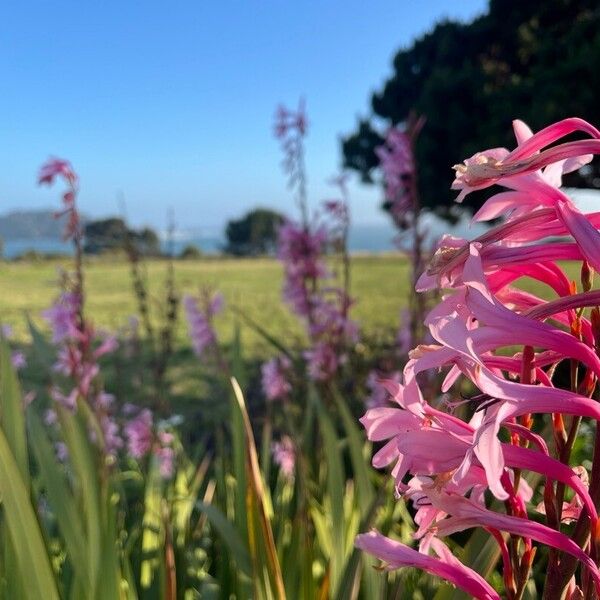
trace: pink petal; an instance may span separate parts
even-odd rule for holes
[[[462,564],[441,548],[441,543],[433,546],[434,550],[441,555],[439,559],[427,556],[405,545],[386,537],[375,531],[357,536],[355,543],[357,547],[388,563],[391,568],[416,567],[450,582],[467,593],[474,598],[484,600],[500,600],[500,596],[495,591],[479,574]]]

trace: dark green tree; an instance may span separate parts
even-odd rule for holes
[[[138,231],[129,229],[123,219],[116,217],[86,222],[84,229],[84,253],[95,254],[123,249],[128,240],[133,243],[140,254],[148,256],[160,255],[160,241],[158,235],[151,228],[144,228]]]
[[[229,221],[226,227],[227,244],[225,248],[226,253],[242,256],[269,254],[275,250],[277,238],[277,230],[284,220],[284,216],[270,209],[258,208],[250,211],[240,219]]]
[[[160,238],[154,230],[148,227],[145,227],[138,231],[134,230],[131,233],[133,241],[137,246],[139,253],[146,256],[157,256],[161,254],[161,249]]]
[[[188,244],[180,251],[179,258],[186,260],[193,259],[198,259],[203,257],[202,251],[196,246],[192,244]]]
[[[393,74],[371,98],[372,116],[360,121],[355,132],[341,141],[345,165],[360,172],[365,182],[373,181],[373,169],[378,165],[373,149],[382,142],[381,120],[390,125],[403,123],[412,109],[427,119],[416,148],[420,189],[424,206],[447,217],[456,194],[449,189],[453,178],[451,167],[480,150],[499,146],[514,147],[515,143],[511,128],[511,119],[518,118],[528,123],[534,131],[565,117],[580,116],[598,126],[600,122],[600,104],[596,98],[600,86],[600,3],[592,0],[491,0],[487,13],[467,24],[445,21],[397,53],[393,61]],[[600,169],[596,163],[566,178],[565,183],[572,186],[600,188]],[[471,209],[480,205],[483,196],[474,194],[466,198],[465,205]]]

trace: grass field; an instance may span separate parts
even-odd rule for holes
[[[208,259],[176,262],[175,267],[177,285],[180,293],[196,292],[204,285],[222,291],[229,307],[237,307],[275,336],[290,339],[301,335],[301,330],[295,318],[281,301],[282,269],[280,263],[273,259]],[[399,255],[354,257],[352,264],[352,295],[358,299],[352,313],[367,334],[393,336],[399,324],[399,309],[405,304],[408,285],[408,266],[405,259]],[[17,262],[0,264],[0,321],[12,325],[18,340],[27,341],[26,312],[39,325],[46,328],[40,314],[50,304],[57,293],[60,267],[71,268],[68,261],[42,261],[33,263]],[[97,326],[114,330],[126,323],[129,316],[136,313],[135,304],[127,262],[121,259],[103,258],[86,263],[86,311]],[[151,295],[156,299],[164,290],[166,262],[156,260],[147,262],[146,271]],[[248,327],[243,327],[244,347],[254,355],[263,356],[270,352],[263,340]],[[217,327],[225,342],[232,336],[232,313],[226,313],[217,320]],[[177,334],[178,343],[186,343],[184,321],[180,318]]]
[[[206,259],[190,261],[177,261],[174,266],[179,293],[197,292],[204,285],[222,291],[229,308],[216,321],[220,341],[226,344],[232,339],[236,322],[240,322],[232,308],[237,307],[271,335],[290,348],[302,346],[302,328],[281,299],[282,267],[275,259]],[[352,315],[361,325],[367,353],[377,348],[379,342],[393,342],[399,325],[400,310],[407,301],[409,268],[405,258],[400,255],[354,257],[352,263],[352,293],[357,300]],[[12,325],[17,343],[29,343],[26,313],[44,330],[48,329],[40,314],[58,293],[59,269],[71,267],[68,261],[41,261],[29,263],[23,262],[0,263],[0,322]],[[125,325],[131,315],[136,314],[128,263],[122,259],[101,258],[88,261],[86,265],[86,311],[97,326],[115,330]],[[192,354],[183,315],[179,316],[175,352],[170,363],[168,379],[172,405],[178,412],[188,415],[193,424],[213,413],[215,409],[206,410],[206,399],[219,405],[219,398],[213,398],[204,378],[202,363]],[[253,365],[251,372],[258,376],[257,362],[274,355],[277,351],[252,328],[242,322],[241,333],[244,359]],[[155,260],[147,262],[146,273],[151,295],[155,298],[163,293],[167,262]],[[117,372],[107,378],[107,388],[121,398],[126,398],[131,372]],[[34,362],[21,373],[26,389],[39,388],[47,385]],[[528,280],[524,286],[529,291],[545,296],[552,295],[545,287]],[[567,268],[570,277],[579,281],[579,274],[575,268]]]

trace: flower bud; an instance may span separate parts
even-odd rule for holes
[[[581,281],[583,289],[586,292],[591,290],[593,286],[594,271],[593,269],[586,260],[583,260],[581,268]]]
[[[594,307],[591,311],[590,317],[592,330],[594,337],[596,348],[600,348],[600,310],[598,307]]]

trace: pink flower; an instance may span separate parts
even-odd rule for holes
[[[533,541],[572,555],[589,571],[598,589],[600,578],[591,546],[580,547],[557,529],[557,520],[590,519],[593,540],[598,540],[598,514],[587,487],[587,472],[579,466],[575,471],[566,463],[574,430],[568,433],[568,415],[600,421],[600,405],[592,396],[600,378],[600,360],[597,353],[600,336],[600,293],[592,289],[591,272],[600,269],[600,220],[597,213],[583,214],[559,188],[563,174],[579,168],[600,151],[600,132],[580,119],[568,119],[534,134],[521,122],[513,123],[518,144],[516,150],[494,149],[479,153],[458,167],[454,188],[461,190],[459,200],[471,191],[497,184],[509,189],[490,198],[476,215],[479,220],[503,217],[503,221],[471,242],[445,237],[425,274],[420,279],[417,289],[445,288],[446,294],[424,320],[435,343],[420,345],[410,352],[403,374],[403,383],[384,382],[397,407],[372,408],[361,420],[371,441],[381,444],[372,460],[377,469],[390,465],[398,493],[413,500],[421,554],[428,552],[433,540],[475,526],[489,531],[500,545],[507,585],[515,585],[512,576],[523,579],[522,560],[533,560]],[[522,471],[543,475],[545,509],[554,505],[554,514],[547,516],[552,527],[528,519],[534,490],[523,483]],[[439,393],[450,395],[455,385],[466,382],[471,396],[453,402],[429,389],[425,396],[418,385],[426,373],[445,370]],[[537,415],[552,414],[555,459],[541,436],[531,431]],[[563,260],[581,261],[581,294],[557,262]],[[554,299],[526,291],[515,282],[524,276],[545,286]],[[523,556],[511,556],[501,532],[523,541]],[[595,138],[547,146],[576,130]],[[555,481],[574,490],[572,500],[563,500],[554,489]],[[446,411],[467,404],[468,422]],[[487,490],[504,502],[507,509],[487,504]],[[559,364],[572,366],[566,384],[557,373]],[[549,554],[548,571],[557,570],[557,554]],[[565,241],[551,242],[549,237],[566,237]]]
[[[138,415],[127,423],[124,428],[124,433],[127,440],[127,446],[128,452],[133,458],[140,459],[149,453],[152,447],[154,437],[153,434],[153,418],[150,409],[142,409]]]
[[[163,479],[169,479],[173,476],[175,469],[175,451],[172,447],[162,445],[155,450],[155,454],[159,462],[159,470],[160,474]]]
[[[104,415],[100,422],[103,434],[105,450],[108,455],[116,456],[117,452],[123,445],[123,441],[120,435],[119,428],[116,422],[108,415]]]
[[[582,131],[597,139],[600,138],[600,131],[581,119],[569,118],[554,124],[535,134],[531,134],[530,130],[521,121],[514,121],[514,127],[519,143],[516,149],[511,152],[502,148],[493,149],[478,153],[460,165],[455,165],[456,177],[451,189],[462,190],[458,198],[459,203],[471,191],[486,188],[504,178],[530,173],[550,164],[561,161],[561,172],[565,173],[578,168],[590,160],[589,152],[597,146],[593,143],[575,142],[555,147],[544,152],[538,152],[553,142],[575,131]],[[513,182],[509,178],[508,183]]]
[[[68,161],[60,159],[51,159],[41,167],[38,179],[39,185],[43,184],[52,185],[57,177],[61,177],[68,186],[62,197],[64,206],[64,210],[57,213],[56,217],[67,215],[68,218],[64,235],[65,239],[73,238],[79,246],[82,234],[79,213],[76,207],[76,199],[78,191],[78,179],[76,174]]]
[[[115,395],[102,391],[96,396],[95,405],[101,410],[106,411],[110,409],[114,404],[115,400]]]
[[[514,123],[519,145],[511,154],[506,150],[481,153],[456,166],[457,176],[452,188],[461,189],[459,201],[471,190],[485,188],[494,183],[498,183],[516,191],[497,195],[486,202],[475,218],[479,220],[493,218],[502,213],[510,212],[515,216],[525,215],[533,209],[545,206],[552,207],[558,219],[574,237],[582,253],[594,268],[600,270],[600,260],[598,256],[600,249],[600,234],[584,215],[575,207],[567,196],[559,190],[562,174],[579,168],[591,160],[592,156],[586,152],[600,153],[600,139],[568,143],[553,147],[548,150],[538,151],[557,139],[575,130],[582,130],[596,138],[600,138],[600,132],[584,121],[577,119],[567,119],[533,135],[524,123],[518,121]]]
[[[34,390],[30,390],[23,395],[23,404],[24,408],[26,408],[30,406],[32,402],[36,399],[38,393]]]
[[[96,360],[107,354],[113,353],[118,347],[118,343],[115,335],[105,333],[101,341],[100,345],[95,348],[93,353]]]
[[[68,395],[63,394],[58,388],[52,387],[50,391],[50,395],[53,400],[69,410],[74,411],[76,407],[78,394],[78,390],[76,388],[72,389]]]
[[[366,406],[370,409],[383,407],[388,405],[389,393],[387,387],[383,384],[382,380],[385,379],[389,382],[399,384],[401,380],[401,373],[395,372],[385,377],[383,377],[377,370],[371,370],[368,375],[366,383],[367,388],[370,390],[370,394],[365,401]]]
[[[43,184],[52,185],[56,177],[61,177],[70,185],[75,185],[77,182],[77,176],[69,162],[65,160],[56,158],[50,159],[41,167],[38,178],[38,183]]]
[[[432,574],[450,582],[473,597],[482,600],[500,600],[500,596],[479,574],[460,563],[440,540],[433,539],[431,545],[438,558],[434,558],[419,552],[405,545],[385,537],[374,530],[369,533],[357,536],[355,544],[359,548],[388,563],[388,568],[414,567]]]
[[[308,373],[310,378],[314,381],[324,381],[332,377],[345,357],[338,355],[333,347],[325,342],[317,342],[312,348],[304,352],[304,356],[308,363]]]
[[[301,100],[296,111],[289,110],[282,106],[278,107],[275,117],[274,130],[275,137],[279,140],[284,154],[283,169],[288,174],[290,187],[299,187],[300,202],[303,206],[305,202],[304,191],[305,180],[304,169],[304,155],[303,140],[307,132],[308,124],[303,100]]]
[[[216,336],[212,324],[212,318],[222,311],[224,301],[221,294],[216,294],[212,295],[205,294],[202,300],[202,305],[193,297],[188,295],[183,298],[183,303],[188,323],[188,329],[194,351],[197,356],[201,356],[206,349],[216,344]]]
[[[44,423],[48,426],[52,426],[58,423],[58,417],[56,411],[52,409],[49,409],[45,411],[44,416]]]
[[[383,174],[386,191],[386,197],[392,201],[396,201],[400,195],[404,195],[406,186],[406,177],[412,175],[414,171],[414,163],[411,140],[408,134],[403,130],[396,128],[391,128],[387,131],[384,144],[375,148],[375,153],[378,159]]]
[[[66,339],[73,339],[77,338],[79,334],[77,326],[77,311],[79,310],[80,300],[76,294],[69,292],[64,292],[55,303],[52,307],[43,311],[42,315],[49,323],[52,329],[52,341],[56,344],[61,342]]]
[[[474,527],[488,527],[514,534],[520,537],[529,538],[572,555],[585,565],[594,580],[597,590],[600,590],[600,572],[592,559],[573,541],[564,534],[529,519],[502,514],[487,509],[480,504],[458,494],[444,491],[438,491],[431,481],[424,478],[413,480],[414,486],[412,493],[421,503],[426,502],[446,515],[440,520],[436,520],[434,526],[436,536],[445,536]]]
[[[261,366],[262,382],[262,387],[267,399],[271,401],[282,399],[290,393],[292,388],[289,382],[289,373],[292,366],[290,360],[285,356],[272,359]]]
[[[68,448],[66,444],[62,442],[56,442],[55,447],[56,457],[59,462],[64,463],[68,460],[69,456]]]
[[[288,134],[296,132],[301,136],[306,135],[308,123],[306,114],[304,101],[301,98],[297,111],[290,110],[281,105],[277,108],[275,116],[274,133],[276,138],[285,141]]]
[[[273,460],[279,467],[282,473],[287,479],[291,479],[294,475],[295,470],[296,454],[295,447],[291,439],[287,436],[283,436],[281,440],[272,444],[272,448]]]
[[[14,368],[18,370],[25,368],[27,365],[27,361],[25,356],[23,352],[19,351],[14,351],[11,356],[11,363]]]

